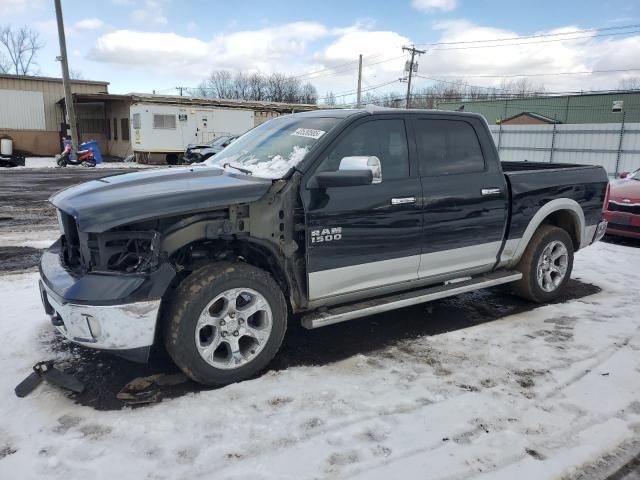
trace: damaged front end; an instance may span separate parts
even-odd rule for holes
[[[43,305],[53,324],[65,337],[75,343],[92,348],[109,351],[131,360],[145,362],[154,342],[157,320],[162,296],[175,275],[175,270],[168,262],[161,262],[159,247],[161,234],[153,230],[137,230],[133,227],[124,227],[101,233],[84,233],[79,231],[74,217],[60,210],[58,216],[62,233],[62,237],[43,254],[40,265],[41,280],[40,288]]]

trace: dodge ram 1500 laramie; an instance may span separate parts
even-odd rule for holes
[[[43,254],[40,265],[42,302],[54,326],[72,342],[146,362],[151,346],[162,341],[176,364],[192,379],[213,386],[242,380],[264,369],[280,348],[289,318],[299,318],[305,328],[314,328],[477,289],[509,283],[514,293],[538,303],[555,299],[570,277],[574,252],[600,239],[607,228],[602,216],[609,181],[602,167],[546,163],[500,162],[488,127],[482,116],[455,112],[383,109],[335,110],[289,115],[274,119],[251,130],[202,166],[149,170],[104,178],[65,189],[50,198],[57,210],[62,237]]]

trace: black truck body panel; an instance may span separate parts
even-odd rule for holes
[[[501,162],[504,174],[508,180],[511,193],[511,206],[512,210],[508,239],[520,238],[536,213],[543,205],[557,198],[568,198],[574,200],[582,207],[586,225],[595,225],[602,219],[602,208],[608,180],[606,172],[600,167],[569,164],[556,164],[529,162]]]
[[[142,171],[128,174],[116,175],[70,187],[53,196],[50,201],[53,205],[75,217],[80,232],[102,232],[121,225],[149,219],[188,214],[257,200],[265,194],[272,182],[267,179],[233,174],[216,167],[195,166],[189,167]]]
[[[302,161],[276,180],[205,166],[144,171],[100,179],[63,190],[50,199],[61,212],[65,241],[54,244],[42,257],[40,268],[42,281],[60,304],[109,306],[156,300],[159,305],[170,301],[172,289],[191,272],[218,259],[246,262],[269,272],[287,297],[289,310],[295,313],[380,297],[392,292],[406,292],[423,286],[439,284],[515,267],[531,236],[555,209],[578,217],[576,249],[591,243],[600,224],[608,180],[602,167],[524,162],[501,162],[485,120],[479,115],[453,112],[386,110],[379,111],[343,110],[308,112],[294,115],[301,119],[320,117],[340,119],[307,152]],[[313,176],[323,169],[326,162],[351,133],[359,127],[382,121],[392,121],[399,128],[387,147],[391,159],[401,151],[408,168],[402,174],[393,176],[395,162],[382,169],[382,181],[343,187],[319,187]],[[430,122],[456,122],[467,129],[467,139],[476,146],[477,169],[454,173],[425,169],[435,156],[425,140]],[[122,243],[125,255],[138,256],[144,268],[109,270],[111,253]],[[374,147],[365,141],[336,158],[380,159],[368,150]],[[445,159],[470,156],[465,148],[447,143]],[[108,256],[100,249],[113,240]],[[82,258],[80,262],[68,262],[69,255]]]

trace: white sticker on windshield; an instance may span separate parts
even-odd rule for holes
[[[303,128],[298,128],[290,135],[306,137],[316,139],[318,139],[327,132],[324,131],[315,129]]]

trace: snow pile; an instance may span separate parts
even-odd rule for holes
[[[228,163],[232,168],[235,166],[250,170],[254,176],[273,179],[277,179],[281,178],[292,168],[298,165],[304,158],[309,151],[308,147],[294,146],[290,154],[286,157],[279,155],[275,155],[267,160],[263,160],[253,155],[238,160],[239,155],[234,158],[226,158],[222,161],[210,161],[204,162],[210,165],[216,165],[223,166]]]
[[[11,391],[35,361],[56,355],[42,352],[53,331],[41,307],[34,273],[1,276],[0,376],[0,478],[114,479],[123,478],[307,479],[332,477],[349,479],[438,478],[544,479],[578,474],[585,463],[594,461],[640,435],[640,322],[636,295],[628,287],[640,284],[640,250],[602,243],[577,254],[574,277],[599,285],[604,290],[599,294],[557,305],[550,305],[469,328],[429,337],[407,338],[387,348],[326,365],[297,367],[219,389],[200,392],[144,408],[114,412],[100,412],[73,404],[62,392],[45,385],[25,399],[17,399]],[[402,321],[403,310],[377,317],[375,321]],[[370,319],[358,320],[367,329]]]

